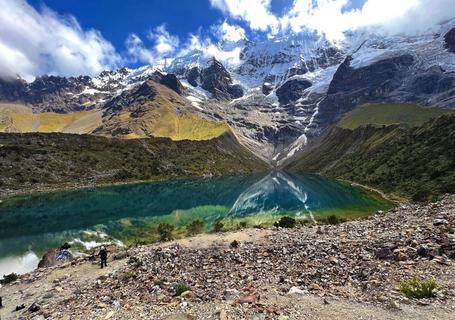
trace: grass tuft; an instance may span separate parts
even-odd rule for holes
[[[438,288],[438,284],[434,279],[426,280],[422,280],[415,278],[409,280],[401,282],[399,286],[399,289],[406,297],[418,299],[434,297],[436,289]]]

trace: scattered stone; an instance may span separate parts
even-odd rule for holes
[[[379,259],[388,259],[392,257],[393,255],[393,251],[388,247],[383,247],[375,252],[375,256]]]
[[[444,219],[435,219],[433,223],[434,227],[435,226],[447,225],[448,223],[448,221]]]
[[[322,290],[322,287],[316,283],[313,283],[309,285],[309,289],[312,290]]]
[[[22,305],[19,305],[15,307],[15,311],[19,311],[23,309],[25,309],[25,304],[20,304]]]
[[[297,287],[291,287],[289,291],[288,290],[288,294],[293,294],[302,295],[306,295],[304,294],[308,293],[303,290]]]
[[[39,311],[41,309],[40,305],[35,302],[33,304],[29,306],[28,311],[32,313]]]

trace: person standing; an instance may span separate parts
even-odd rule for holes
[[[108,252],[104,246],[102,246],[99,252],[99,254],[101,261],[101,268],[106,267],[107,267],[107,258]]]

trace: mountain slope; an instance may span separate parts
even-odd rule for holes
[[[101,111],[94,110],[86,111],[80,111],[62,114],[53,112],[33,113],[29,107],[18,104],[6,104],[0,103],[0,132],[13,132],[17,133],[36,132],[40,132],[47,133],[52,132],[75,133],[81,134],[93,132],[102,122],[102,116]]]
[[[328,41],[324,36],[309,30],[257,41],[241,40],[237,42],[223,41],[217,44],[219,51],[227,54],[215,59],[202,49],[186,51],[180,56],[172,57],[172,62],[159,72],[156,66],[146,66],[136,69],[122,69],[103,72],[95,77],[82,76],[76,77],[41,76],[28,83],[20,79],[0,79],[0,102],[24,104],[36,113],[54,112],[61,114],[84,111],[96,111],[102,114],[102,122],[95,129],[87,123],[96,119],[94,115],[68,127],[68,132],[84,132],[126,138],[136,138],[152,136],[163,136],[175,139],[210,139],[224,132],[228,125],[243,144],[267,162],[280,166],[296,157],[342,118],[345,114],[364,104],[373,103],[407,103],[430,107],[438,106],[455,110],[455,61],[454,48],[455,17],[419,35],[400,34],[391,35],[376,29],[360,29],[346,33],[344,40],[334,43]]]
[[[174,141],[164,138],[153,138],[126,140],[122,139],[99,137],[91,135],[79,135],[55,133],[47,134],[39,133],[17,134],[0,133],[0,169],[2,173],[0,180],[1,194],[13,193],[50,188],[54,188],[145,180],[221,175],[249,174],[255,172],[266,170],[268,166],[240,145],[232,133],[226,133],[217,138],[204,141]]]
[[[334,127],[323,137],[305,152],[302,157],[288,166],[288,170],[299,172],[315,172],[337,178],[353,181],[380,188],[386,192],[393,193],[402,196],[411,196],[417,200],[424,200],[445,193],[455,193],[455,139],[455,114],[452,113],[427,122],[420,126],[413,127],[398,125],[391,125],[383,127],[361,126],[353,130]]]
[[[442,115],[455,112],[455,110],[436,108],[424,108],[418,105],[410,104],[396,104],[367,104],[359,107],[344,115],[337,125],[339,127],[352,130],[362,126],[370,125],[376,127],[397,124],[412,126],[418,126],[432,118],[436,118]]]
[[[127,138],[166,137],[176,140],[206,140],[218,137],[230,130],[228,125],[223,122],[209,120],[188,111],[188,102],[176,92],[168,87],[150,79],[137,88],[125,91],[109,102],[103,110],[96,109],[85,111],[77,111],[65,113],[45,112],[34,112],[30,107],[20,104],[0,103],[0,132],[15,132],[19,133],[32,132],[56,132],[113,136]]]

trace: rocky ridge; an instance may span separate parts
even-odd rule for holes
[[[331,319],[370,317],[377,319],[427,318],[450,319],[454,316],[455,284],[453,277],[455,253],[455,197],[447,195],[440,202],[424,205],[403,203],[386,213],[380,212],[366,220],[349,222],[337,225],[305,225],[292,229],[254,230],[216,235],[204,235],[189,239],[113,252],[107,269],[99,269],[91,257],[76,259],[69,264],[24,275],[16,282],[2,288],[5,308],[1,309],[2,318],[69,319],[138,319],[146,317],[157,319]],[[415,300],[406,298],[397,288],[400,282],[414,277],[436,280],[439,286],[435,298]],[[34,307],[13,313],[14,306],[20,303]],[[176,296],[176,284],[186,284],[180,295]],[[238,246],[228,244],[238,239]]]

